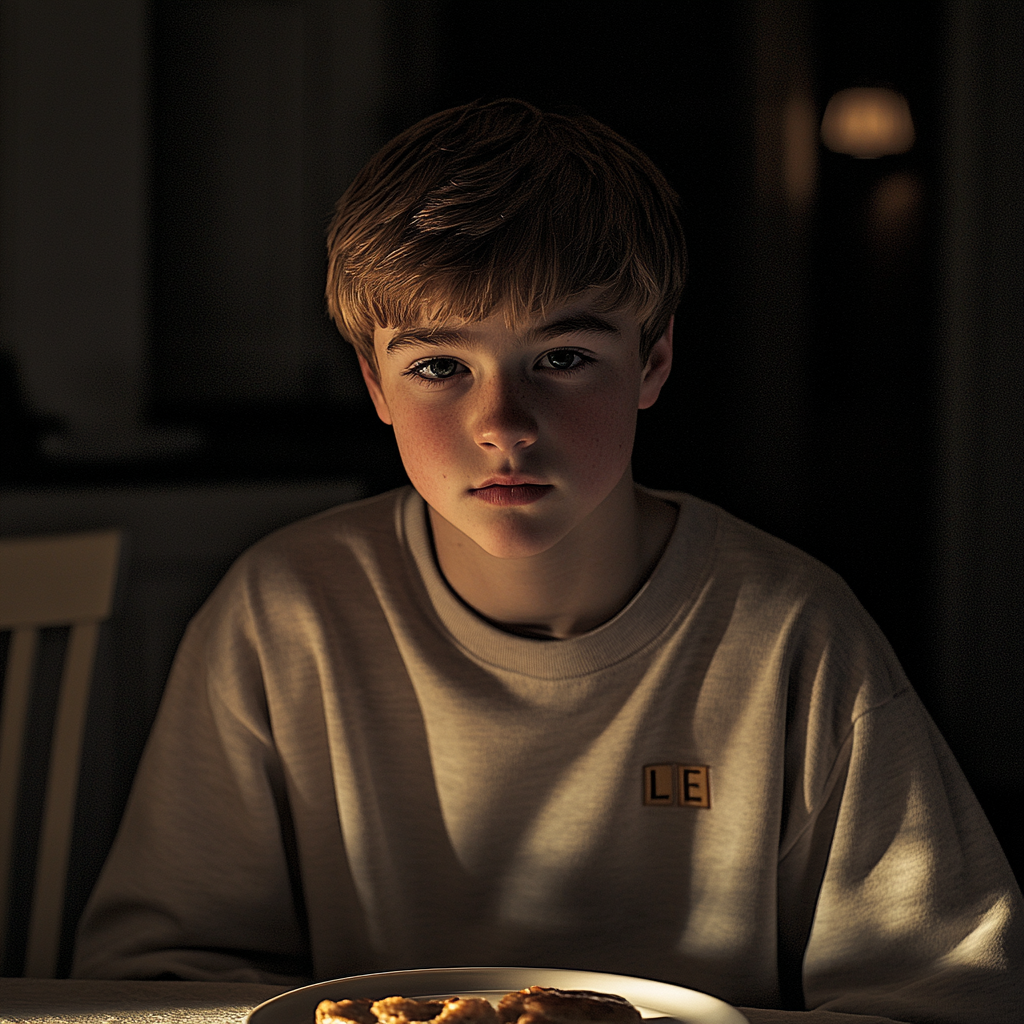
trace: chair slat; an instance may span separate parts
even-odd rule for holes
[[[9,927],[11,872],[25,738],[40,627],[71,626],[54,722],[25,958],[27,976],[54,977],[60,945],[66,884],[89,693],[99,625],[111,612],[121,543],[119,531],[98,531],[84,534],[0,539],[0,629],[14,629],[0,716],[0,959]]]
[[[22,758],[31,690],[32,674],[38,646],[39,630],[25,627],[14,630],[8,655],[0,714],[0,963],[4,955],[8,925],[11,872]]]
[[[62,925],[67,871],[92,668],[98,634],[98,623],[90,622],[77,625],[72,629],[62,678],[57,715],[54,729],[37,864],[32,912],[27,942],[24,977],[53,977],[56,968]]]

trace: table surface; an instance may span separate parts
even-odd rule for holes
[[[196,1022],[200,1024],[243,1024],[246,1015],[254,1006],[287,989],[279,986],[251,984],[163,981],[113,981],[0,978],[0,1021],[4,1024],[37,1024],[62,1020],[82,1024],[173,1024]],[[741,1008],[752,1024],[893,1024],[880,1017],[842,1014],[823,1011],[797,1012]]]

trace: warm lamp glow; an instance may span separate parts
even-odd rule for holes
[[[908,103],[903,95],[891,89],[879,88],[848,88],[833,95],[826,108],[821,127],[821,134],[824,144],[832,151],[866,159],[905,152],[914,144],[915,134]]]

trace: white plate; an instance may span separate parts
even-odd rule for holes
[[[530,968],[464,967],[390,972],[342,978],[310,985],[281,994],[255,1007],[246,1019],[249,1024],[313,1024],[316,1006],[324,999],[382,998],[392,995],[422,998],[462,995],[483,996],[495,1002],[505,993],[535,985],[568,989],[583,989],[620,995],[633,1003],[644,1017],[670,1016],[685,1024],[748,1024],[747,1019],[735,1008],[719,999],[696,990],[636,977],[564,969]]]

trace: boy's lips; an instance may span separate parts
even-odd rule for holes
[[[530,504],[540,499],[553,489],[552,485],[543,484],[523,479],[511,478],[492,478],[479,487],[469,490],[472,496],[493,505],[506,506],[514,506]]]

